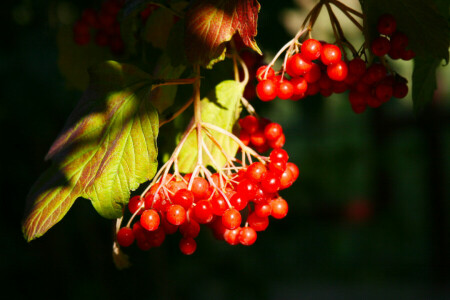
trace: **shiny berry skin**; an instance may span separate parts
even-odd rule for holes
[[[304,95],[305,91],[306,92],[308,85],[306,81],[303,77],[295,77],[290,80],[290,81],[293,86],[293,91],[294,95]]]
[[[289,162],[287,163],[287,167],[292,173],[292,177],[293,175],[292,180],[295,182],[298,178],[299,174],[299,170],[296,164],[292,163],[293,162]]]
[[[338,46],[330,44],[326,44],[322,46],[321,54],[320,58],[323,63],[323,64],[328,65],[341,61],[341,57],[342,55],[340,50]]]
[[[180,225],[184,223],[186,219],[186,211],[184,207],[180,205],[174,204],[169,207],[166,213],[166,217],[168,222],[174,225]]]
[[[376,56],[378,56],[380,57],[385,55],[389,53],[390,47],[391,47],[390,42],[387,38],[383,37],[377,37],[372,41],[371,48],[372,53]]]
[[[240,233],[242,229],[243,228],[239,227],[237,229],[231,230],[226,229],[224,233],[224,239],[228,244],[233,245],[237,245],[240,243],[239,239]]]
[[[270,79],[266,79],[268,80],[263,80],[258,83],[256,87],[256,90],[258,98],[263,101],[269,101],[273,100],[277,96],[278,90],[278,88],[274,81]]]
[[[225,211],[229,208],[227,203],[223,196],[220,194],[219,194],[215,196],[211,200],[212,211],[214,215],[221,216],[222,216]]]
[[[257,238],[257,234],[255,230],[253,228],[249,227],[246,227],[242,228],[239,234],[239,240],[240,244],[247,246],[254,244]]]
[[[137,211],[138,211],[137,215],[141,215],[143,210],[144,204],[144,200],[140,197],[142,196],[135,196],[131,198],[128,204],[128,208],[131,214],[133,214]]]
[[[317,64],[313,63],[311,68],[309,72],[307,72],[304,76],[305,80],[309,83],[313,83],[318,81],[319,80],[321,76],[321,72],[320,68]]]
[[[301,53],[297,53],[291,57],[287,60],[287,65],[286,72],[292,77],[297,77],[302,75],[310,71],[312,67],[313,63],[309,60],[304,57]]]
[[[182,206],[185,210],[189,209],[192,205],[194,201],[194,196],[192,192],[186,189],[179,189],[172,198],[173,203]]]
[[[263,163],[259,162],[254,162],[247,168],[246,177],[250,179],[250,180],[254,182],[258,182],[262,181],[262,180],[266,174],[267,170],[266,166]]]
[[[256,72],[256,77],[258,81],[264,80],[266,79],[270,79],[274,77],[275,76],[275,72],[274,71],[271,67],[265,66],[260,66]],[[267,71],[267,73],[266,77],[264,76],[266,71]]]
[[[253,115],[249,115],[239,120],[239,124],[243,130],[244,130],[250,134],[252,134],[257,131],[259,127],[259,123],[258,119],[254,116]]]
[[[288,205],[286,201],[283,199],[279,198],[274,200],[273,200],[269,203],[272,209],[271,216],[277,219],[281,219],[283,218],[287,215],[288,211]]]
[[[268,228],[269,223],[269,219],[266,215],[266,217],[261,217],[259,216],[254,212],[248,216],[247,221],[249,225],[249,227],[253,228],[256,231],[263,231]]]
[[[330,79],[337,81],[342,81],[346,78],[348,73],[348,69],[347,64],[343,61],[339,61],[336,63],[334,63],[327,66],[327,74]]]
[[[262,130],[258,130],[250,136],[250,141],[253,145],[259,147],[257,146],[262,146],[266,143],[266,139]]]
[[[383,14],[385,15],[380,16],[377,25],[377,29],[379,33],[385,35],[389,36],[393,34],[396,30],[397,24],[395,19],[393,15],[387,14]]]
[[[304,41],[301,47],[301,52],[304,57],[310,61],[318,59],[320,56],[322,46],[320,42],[314,39],[309,39]]]
[[[235,191],[243,197],[249,200],[252,199],[255,195],[257,191],[257,187],[253,182],[248,179],[243,179],[238,185]]]
[[[262,218],[270,216],[271,212],[271,206],[267,203],[260,203],[262,204],[257,204],[256,203],[254,212],[257,216]]]
[[[261,183],[261,187],[264,192],[269,193],[275,193],[279,190],[280,186],[280,176],[272,172],[267,172],[267,174]]]
[[[279,160],[287,162],[289,158],[289,157],[286,151],[282,149],[275,149],[271,152],[269,157],[271,161],[277,161]]]
[[[190,255],[194,253],[196,251],[197,245],[197,244],[193,238],[189,237],[185,237],[181,239],[179,243],[179,247],[181,252],[186,255]]]
[[[193,195],[195,200],[199,200],[207,197],[208,196],[208,192],[209,184],[207,180],[205,178],[201,177],[196,177],[198,178],[194,178],[191,189],[191,191]]]
[[[278,138],[283,132],[283,130],[280,124],[276,123],[271,123],[267,125],[266,126],[264,129],[264,135],[267,140],[274,140]]]
[[[293,86],[289,80],[283,80],[283,81],[279,83],[277,97],[283,100],[286,100],[290,98],[293,94]]]
[[[280,177],[280,190],[286,189],[292,185],[294,181],[293,179],[293,175],[290,169],[288,168],[286,168]]]
[[[117,233],[117,241],[119,245],[123,247],[127,247],[134,243],[135,237],[132,229],[128,227],[122,227]]]
[[[358,76],[362,76],[364,74],[366,70],[366,66],[365,61],[358,57],[356,57],[348,63],[348,67],[349,71],[350,74]]]
[[[275,140],[269,140],[268,143],[271,148],[275,149],[282,148],[284,146],[285,142],[285,136],[286,135],[282,134]],[[262,151],[260,152],[264,152],[266,151]]]
[[[270,161],[268,168],[269,167],[270,172],[272,172],[278,175],[279,177],[286,169],[286,161],[280,160]]]
[[[230,203],[233,207],[239,211],[244,209],[247,205],[248,203],[248,199],[242,196],[241,194],[237,193],[230,198]]]
[[[225,211],[222,217],[222,223],[226,229],[233,230],[239,227],[241,223],[242,220],[241,215],[238,210],[232,208]]]
[[[153,231],[157,229],[158,229],[160,222],[160,218],[158,213],[153,209],[148,209],[143,212],[140,219],[140,223],[143,228],[149,231]]]
[[[200,200],[193,209],[193,215],[196,221],[201,224],[205,224],[210,222],[213,218],[213,214],[211,202],[207,200]]]

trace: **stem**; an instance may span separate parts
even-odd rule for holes
[[[242,104],[245,108],[249,114],[257,117],[258,116],[254,108],[249,102],[248,100],[243,97],[241,97],[241,102]]]
[[[178,110],[168,119],[160,122],[159,127],[161,127],[166,124],[172,121],[186,110],[193,102],[193,98],[190,98],[188,102],[187,102]]]
[[[352,15],[351,16],[347,10],[343,9],[334,2],[331,2],[342,11],[353,23],[362,33],[363,31],[363,27]]]
[[[337,0],[328,0],[336,6],[339,7],[340,10],[349,12],[360,18],[363,18],[364,16],[363,14],[353,9],[348,6]]]

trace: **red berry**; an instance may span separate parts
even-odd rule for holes
[[[131,198],[128,204],[128,208],[131,214],[133,214],[137,211],[139,211],[137,214],[137,215],[141,215],[144,207],[144,200],[140,197],[142,196],[135,196]]]
[[[261,203],[255,205],[255,209],[254,211],[257,216],[261,218],[267,217],[270,216],[271,212],[271,206],[267,203]],[[252,227],[254,226],[249,225]]]
[[[341,59],[342,54],[338,46],[330,44],[326,44],[322,46],[321,55],[320,57],[323,64],[327,65],[339,62]]]
[[[276,140],[283,132],[281,125],[277,123],[271,123],[267,125],[264,130],[264,135],[267,140]]]
[[[286,189],[292,185],[294,181],[293,179],[293,175],[290,169],[288,168],[286,168],[280,177],[280,190]]]
[[[253,228],[256,231],[263,231],[268,227],[269,223],[269,219],[266,215],[266,217],[261,217],[259,216],[254,212],[248,216],[247,220],[249,227]]]
[[[380,56],[379,57],[386,55],[389,51],[391,46],[390,43],[390,42],[387,38],[383,37],[377,37],[372,41],[371,48],[372,53],[376,56]]]
[[[253,115],[249,115],[239,120],[239,124],[243,130],[244,130],[250,134],[251,134],[257,131],[259,127],[259,123],[258,119],[254,116]]]
[[[348,63],[348,65],[349,73],[357,76],[361,76],[365,73],[366,69],[366,65],[364,61],[364,60],[360,59],[362,58],[356,57]]]
[[[266,139],[263,131],[261,129],[250,135],[250,141],[253,145],[259,147],[257,146],[262,146],[266,143]]]
[[[269,79],[273,78],[275,76],[275,72],[274,71],[271,67],[265,66],[260,66],[256,72],[256,77],[258,81]],[[265,74],[267,70],[267,74],[268,75],[264,76]]]
[[[366,105],[364,104],[360,105],[353,105],[351,106],[353,111],[357,114],[359,114],[363,113],[366,109]]]
[[[327,74],[330,79],[337,81],[342,81],[346,78],[348,73],[348,69],[347,64],[343,61],[338,61],[337,63],[331,64],[327,66]]]
[[[276,161],[280,160],[286,162],[287,162],[289,158],[288,154],[285,150],[281,149],[273,149],[269,157],[271,161]]]
[[[321,72],[320,68],[317,64],[313,63],[312,62],[312,66],[310,70],[304,76],[305,80],[309,83],[313,83],[318,81],[319,80],[321,76]]]
[[[392,49],[401,51],[402,50],[406,48],[409,42],[409,40],[405,33],[396,31],[392,36],[390,40],[391,46]]]
[[[180,205],[174,204],[169,207],[166,213],[166,217],[168,222],[174,225],[180,225],[184,223],[186,219],[186,212],[184,207]]]
[[[304,57],[301,53],[297,53],[291,57],[287,60],[287,65],[286,72],[292,77],[297,77],[303,75],[311,70],[313,63],[309,60]]]
[[[270,79],[266,79],[259,82],[256,87],[256,90],[258,98],[263,101],[269,101],[273,100],[277,96],[278,90],[277,86],[274,82],[274,81]]]
[[[293,94],[296,95],[304,95],[305,91],[306,92],[308,85],[306,81],[303,77],[295,77],[290,80],[290,81],[293,86]],[[292,101],[292,98],[291,99]]]
[[[186,189],[179,189],[175,194],[172,199],[173,203],[181,206],[186,210],[190,208],[194,202],[194,196],[192,192]]]
[[[213,214],[218,216],[222,216],[223,214],[229,207],[224,197],[221,194],[215,195],[211,201],[212,210]]]
[[[233,195],[230,200],[230,204],[236,209],[239,211],[243,210],[246,207],[248,203],[248,199],[242,196],[241,194],[237,193]]]
[[[226,229],[224,233],[224,239],[228,244],[233,245],[237,245],[239,244],[239,240],[240,232],[242,229],[243,228],[239,227],[237,229],[231,230]]]
[[[377,28],[377,29],[380,34],[388,35],[388,36],[392,35],[395,31],[397,26],[395,18],[391,15],[389,14],[385,14],[381,16],[380,17],[378,21]]]
[[[236,188],[236,192],[242,196],[243,197],[249,200],[252,199],[255,195],[257,191],[257,186],[251,181],[247,179],[245,179],[241,181]]]
[[[153,231],[157,229],[158,229],[160,222],[160,218],[158,213],[153,209],[148,209],[143,212],[140,219],[140,223],[143,228],[149,231]]]
[[[406,83],[395,83],[393,87],[393,97],[400,99],[405,97],[408,93],[408,87]]]
[[[117,233],[117,241],[119,245],[123,247],[127,247],[134,243],[135,237],[132,229],[128,227],[122,227]]]
[[[409,60],[413,59],[415,56],[416,55],[414,51],[412,50],[405,50],[403,51],[402,51],[400,55],[402,60],[408,61]]]
[[[279,190],[280,186],[280,179],[278,175],[274,173],[269,171],[261,183],[261,187],[264,192],[269,193],[275,193]]]
[[[274,173],[280,176],[285,171],[286,167],[286,162],[282,160],[274,160],[276,161],[271,161],[269,164],[269,170]]]
[[[241,223],[241,215],[238,210],[234,209],[235,208],[231,208],[227,210],[223,213],[222,219],[222,223],[226,229],[233,230],[239,227]]]
[[[358,106],[365,105],[365,94],[354,90],[351,90],[349,94],[349,100],[352,105]]]
[[[294,182],[296,181],[299,175],[299,170],[296,164],[292,163],[293,162],[289,162],[287,163],[287,167],[292,173],[293,178],[292,176],[292,178]]]
[[[249,227],[245,227],[243,228],[242,228],[239,234],[239,241],[242,245],[249,246],[255,243],[255,242],[257,238],[257,234],[255,230],[253,228]]]
[[[278,199],[273,200],[269,203],[272,209],[271,216],[277,219],[281,219],[285,217],[287,215],[288,211],[288,206],[287,202],[283,199],[282,198],[278,198]]]
[[[370,94],[366,94],[365,99],[365,101],[369,107],[376,108],[380,106],[381,106],[382,102],[381,100],[374,96]]]
[[[320,42],[314,39],[309,39],[305,41],[304,41],[301,47],[301,52],[304,57],[310,61],[318,59],[320,56],[322,46]]]
[[[393,94],[393,90],[392,86],[385,84],[379,84],[375,89],[375,93],[377,98],[381,100],[383,103],[388,101],[392,96]]]
[[[241,130],[239,134],[239,138],[244,145],[248,146],[250,143],[250,135],[247,131],[243,130]]]
[[[196,177],[198,178],[194,178],[191,189],[193,195],[196,201],[207,197],[208,196],[208,192],[209,184],[207,180],[205,178],[201,177]]]
[[[260,182],[264,177],[266,175],[267,169],[263,163],[259,162],[254,162],[256,163],[253,163],[247,168],[246,177],[255,182]]]
[[[205,224],[210,222],[213,218],[213,214],[211,202],[207,200],[200,200],[200,201],[196,203],[196,205],[193,210],[193,214],[196,221],[201,224]]]
[[[279,99],[285,100],[289,99],[293,94],[294,90],[293,91],[293,86],[289,80],[284,80],[278,84],[278,91],[277,95]]]
[[[194,253],[197,247],[197,245],[194,239],[190,237],[185,237],[181,239],[179,243],[179,247],[182,253],[186,255],[190,255]]]
[[[269,146],[274,149],[282,148],[284,146],[285,142],[285,136],[286,135],[282,134],[275,140],[267,141],[269,142]]]
[[[184,237],[188,237],[195,238],[197,237],[200,231],[200,227],[199,223],[192,219],[189,221],[185,222],[181,225],[180,226],[180,232]]]

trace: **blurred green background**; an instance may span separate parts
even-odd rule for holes
[[[54,12],[62,9],[77,17],[83,8],[92,5],[90,1],[27,1],[5,2],[0,17],[3,39],[0,50],[1,90],[0,122],[2,127],[1,210],[4,216],[0,218],[2,290],[18,298],[107,299],[125,298],[172,299],[450,299],[450,87],[450,67],[441,67],[438,71],[439,87],[432,106],[420,116],[413,115],[410,99],[392,100],[378,109],[369,109],[361,115],[353,114],[345,95],[328,98],[312,97],[297,103],[278,100],[265,105],[256,104],[263,115],[283,125],[287,134],[286,148],[301,170],[299,181],[283,195],[290,205],[290,212],[284,220],[274,220],[252,247],[230,246],[215,240],[207,229],[199,235],[197,252],[192,256],[183,256],[178,249],[178,237],[168,237],[161,248],[144,252],[128,249],[133,266],[125,271],[116,270],[111,259],[112,221],[101,218],[87,200],[79,199],[64,219],[44,236],[28,244],[22,237],[20,226],[28,190],[48,164],[43,158],[81,95],[80,91],[68,90],[57,66],[58,51],[55,38],[58,20]],[[268,58],[289,40],[305,12],[292,1],[262,1],[257,40]],[[412,66],[407,63],[395,66],[401,74],[410,75]],[[319,32],[325,25],[321,21],[317,35],[326,39],[328,32]],[[359,40],[354,28],[348,27],[350,37]],[[313,1],[297,1],[308,7]]]

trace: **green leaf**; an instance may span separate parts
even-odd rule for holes
[[[240,102],[244,89],[243,84],[232,80],[228,80],[220,83],[215,88],[207,97],[201,100],[202,121],[216,125],[230,132],[232,132],[234,126],[239,117],[242,108]],[[181,151],[178,158],[180,172],[184,173],[188,173],[192,172],[196,164],[198,151],[197,144],[197,131],[191,133]],[[230,157],[234,157],[238,149],[237,144],[230,138],[225,135],[214,131],[210,131],[219,144]],[[225,164],[227,160],[217,145],[212,142],[204,133],[203,138],[209,151],[217,164],[221,167]],[[208,165],[217,168],[203,150],[202,156],[204,165]]]
[[[31,204],[29,212],[23,224],[24,235],[29,241],[42,235],[62,218],[76,199],[80,197],[89,199],[99,214],[107,218],[116,218],[122,215],[123,207],[129,200],[130,190],[135,190],[140,184],[154,177],[157,166],[157,147],[156,140],[159,128],[158,113],[148,100],[152,82],[149,75],[133,66],[109,61],[90,70],[90,84],[77,107],[71,115],[64,129],[51,148],[46,158],[52,160],[53,166],[37,182],[30,193],[27,200]]]
[[[57,43],[59,52],[58,63],[59,68],[66,80],[68,87],[83,90],[87,88],[89,81],[88,68],[96,64],[112,58],[112,54],[107,47],[99,47],[92,42],[86,45],[81,46],[74,43],[72,26],[59,26],[57,34]]]
[[[208,68],[211,68],[213,64],[224,59],[226,51],[226,42],[230,41],[234,34],[238,33],[246,45],[260,54],[262,54],[254,39],[257,33],[257,19],[260,6],[257,0],[196,0],[192,4],[186,14],[185,45],[187,58],[193,64],[199,64]]]
[[[420,113],[424,109],[428,103],[432,101],[434,93],[437,87],[436,80],[436,69],[442,60],[431,57],[419,57],[414,60],[414,68],[412,78],[413,83],[412,90],[413,105],[416,113]]]

